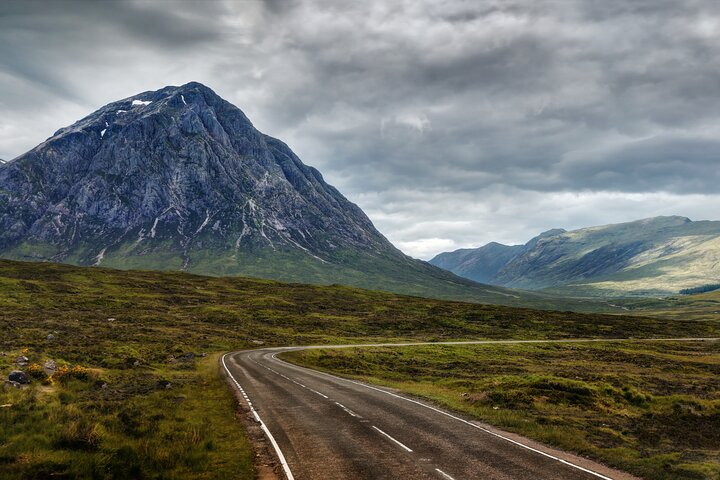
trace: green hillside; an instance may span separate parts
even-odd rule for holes
[[[485,282],[510,288],[535,290],[558,295],[585,296],[652,296],[674,294],[682,290],[718,283],[720,278],[720,222],[694,221],[684,217],[673,216],[651,218],[632,222],[592,227],[571,231],[555,230],[544,233],[522,246],[507,246],[493,243],[477,249],[443,253],[430,262],[471,279],[481,279]]]

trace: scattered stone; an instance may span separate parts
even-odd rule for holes
[[[159,380],[157,383],[157,387],[163,389],[171,389],[172,387],[172,385],[170,381],[166,380]]]
[[[258,345],[264,345],[265,343],[264,341],[258,340],[253,340],[252,343]]]
[[[28,365],[29,363],[29,358],[26,356],[20,356],[16,358],[16,364],[19,366],[23,367]]]
[[[15,382],[19,384],[30,384],[30,379],[24,372],[19,370],[11,371],[8,377],[8,382]]]
[[[192,361],[195,357],[194,353],[190,352],[187,352],[177,357],[178,360],[183,361]]]
[[[53,374],[57,370],[57,366],[55,361],[53,360],[47,360],[43,365],[43,370],[45,374],[49,376]]]
[[[124,365],[128,368],[140,366],[141,363],[139,359],[133,357],[129,357],[124,360]]]

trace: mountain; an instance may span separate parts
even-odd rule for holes
[[[521,253],[526,248],[522,245],[514,245],[510,246],[492,242],[482,247],[474,249],[461,249],[451,252],[440,253],[429,262],[434,265],[452,272],[458,275],[478,282],[485,283],[491,282],[500,270],[511,260]]]
[[[418,295],[512,304],[521,302],[522,295],[545,302],[547,297],[512,292],[475,283],[403,254],[379,233],[365,214],[325,181],[319,171],[305,165],[283,142],[259,132],[241,110],[224,100],[207,87],[196,82],[149,91],[107,105],[70,126],[58,130],[50,139],[0,167],[0,258],[46,261],[119,268],[178,270],[211,275],[245,274],[267,278],[310,283],[337,283]]]
[[[649,295],[675,293],[682,289],[720,283],[720,222],[706,221],[692,221],[686,217],[673,216],[651,218],[632,222],[586,228],[573,231],[553,230],[544,233],[522,246],[508,246],[492,243],[476,249],[466,249],[437,255],[430,263],[468,278],[506,287],[552,291],[577,294],[610,295]]]
[[[461,249],[451,252],[444,252],[433,258],[430,263],[436,266],[450,271],[460,276],[482,283],[491,283],[502,269],[513,259],[536,244],[539,239],[559,233],[565,233],[563,229],[555,229],[543,233],[529,241],[526,245],[515,245],[509,246],[495,242],[491,242],[482,247],[471,249]]]

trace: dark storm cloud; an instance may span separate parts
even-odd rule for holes
[[[365,210],[388,236],[413,254],[493,240],[520,241],[549,226],[571,227],[665,213],[712,217],[709,207],[720,195],[720,169],[716,168],[720,126],[720,4],[713,1],[616,0],[594,1],[363,1],[129,1],[125,2],[8,0],[0,6],[0,157],[11,158],[41,141],[53,131],[105,103],[141,91],[194,80],[202,81],[245,110],[260,129],[283,139]],[[613,214],[599,212],[604,204],[618,210]],[[657,205],[660,198],[673,205]]]

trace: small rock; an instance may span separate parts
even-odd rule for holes
[[[108,383],[102,380],[97,380],[94,384],[95,388],[97,389],[101,389],[103,390],[108,388]]]
[[[54,334],[50,333],[52,334],[48,334],[46,338],[47,338],[48,341],[52,341],[56,338]]]
[[[9,381],[9,380],[5,382],[5,385],[11,387],[19,389],[22,387],[20,383],[13,381]]]
[[[29,384],[30,380],[26,374],[22,371],[16,370],[11,372],[8,376],[8,382],[16,382],[20,384]]]
[[[10,408],[14,405],[12,404],[2,404],[4,405],[0,405],[0,408]]]
[[[57,370],[57,366],[55,361],[53,360],[47,360],[43,365],[43,370],[47,376],[52,375]]]
[[[29,358],[26,356],[20,356],[16,358],[16,364],[20,366],[27,366],[29,363]]]
[[[157,387],[163,389],[171,389],[172,387],[172,385],[170,381],[166,380],[159,380],[157,383]]]
[[[114,322],[117,320],[114,318],[107,318],[107,322]]]
[[[179,361],[192,361],[195,357],[195,355],[191,352],[187,352],[177,357]]]
[[[253,340],[252,343],[258,345],[264,345],[265,343],[264,341],[258,340]]]
[[[199,354],[199,357],[203,358],[207,357],[207,355],[204,351],[203,353]]]
[[[124,363],[127,368],[140,366],[141,363],[139,359],[133,357],[129,357],[124,360]]]

